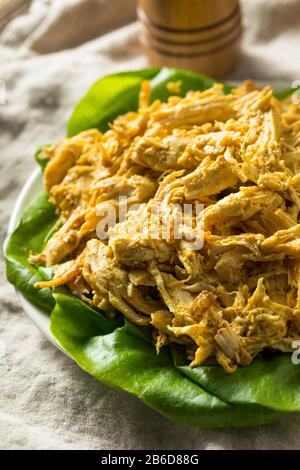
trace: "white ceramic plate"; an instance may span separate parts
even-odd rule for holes
[[[27,181],[18,198],[10,219],[8,229],[8,233],[12,232],[18,223],[24,210],[43,189],[42,180],[42,175],[41,171],[38,167]],[[26,313],[35,324],[52,343],[57,347],[62,350],[58,343],[51,333],[50,330],[50,316],[40,308],[34,305],[28,300],[17,290],[18,297],[23,308]],[[269,82],[274,90],[283,90],[291,87],[291,83],[284,81]],[[263,86],[267,84],[267,82],[256,82],[258,85]],[[234,85],[239,85],[241,82],[230,82]]]

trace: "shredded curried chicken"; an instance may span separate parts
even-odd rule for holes
[[[65,285],[77,297],[110,315],[120,312],[137,325],[152,325],[154,343],[158,352],[166,343],[177,343],[184,347],[192,366],[217,361],[228,372],[233,372],[238,365],[247,365],[266,348],[286,352],[292,351],[292,342],[300,337],[300,108],[288,99],[280,102],[274,97],[270,87],[259,89],[249,81],[227,95],[220,83],[205,92],[191,91],[183,98],[172,96],[165,104],[157,100],[149,104],[150,84],[146,80],[141,87],[139,112],[130,112],[115,119],[106,133],[91,129],[44,149],[43,157],[49,159],[44,174],[44,184],[59,214],[60,228],[51,236],[41,254],[30,254],[29,262],[53,267],[54,275],[52,281],[35,283],[40,288]],[[189,239],[175,236],[175,220],[181,208],[188,204],[192,206],[190,233],[197,231],[196,219],[202,220],[203,244],[195,248]],[[106,223],[106,215],[112,208],[118,212],[115,223],[106,230],[106,237],[99,237]],[[154,235],[145,229],[155,218],[158,228]],[[202,204],[204,208],[199,216],[194,214],[195,204]],[[171,221],[169,233],[164,233],[165,221]],[[161,213],[153,211],[159,205]]]

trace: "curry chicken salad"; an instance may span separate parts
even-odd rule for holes
[[[220,83],[203,92],[189,91],[185,97],[171,96],[166,103],[157,100],[150,104],[150,82],[144,81],[141,88],[138,111],[117,117],[105,134],[93,128],[44,149],[39,157],[47,160],[44,176],[44,184],[59,215],[59,225],[46,244],[42,252],[30,254],[29,263],[53,267],[53,280],[35,283],[38,288],[65,286],[76,296],[112,317],[119,312],[138,325],[151,325],[157,351],[169,342],[181,344],[192,367],[202,364],[218,362],[227,372],[233,372],[238,365],[246,366],[265,348],[286,352],[293,351],[292,342],[300,338],[300,143],[300,107],[293,104],[290,98],[280,101],[275,98],[270,87],[258,88],[251,82],[246,82],[226,95]],[[203,243],[195,248],[188,239],[174,237],[174,229],[166,236],[151,237],[145,228],[153,214],[152,208],[158,205],[162,208],[157,220],[162,227],[172,216],[173,207],[201,204],[204,208],[198,215],[192,212],[192,232],[197,230],[196,219],[202,221]],[[106,240],[97,237],[97,227],[108,207],[120,209],[121,197],[126,197],[127,216],[108,229]]]

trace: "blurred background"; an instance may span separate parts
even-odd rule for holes
[[[23,45],[33,51],[41,54],[54,52],[69,48],[73,48],[88,41],[96,38],[114,29],[134,21],[136,16],[136,0],[0,0],[0,27],[3,32],[1,36],[1,43],[7,47],[17,48]]]
[[[214,56],[209,65],[227,64],[232,58],[231,54],[224,59],[223,52],[227,50],[223,35],[234,33],[229,43],[237,45],[232,66],[223,70],[225,79],[236,80],[251,78],[271,82],[280,81],[283,88],[289,88],[294,81],[300,78],[300,0],[240,0],[243,29],[242,37],[238,28],[239,16],[232,0],[155,0],[156,9],[147,9],[146,0],[140,3],[140,27],[136,21],[136,0],[0,0],[0,245],[6,235],[7,224],[17,197],[26,180],[36,166],[33,156],[36,149],[65,135],[66,123],[76,103],[93,83],[103,75],[121,71],[142,68],[149,65],[149,57],[169,64],[170,57],[178,64],[180,54],[188,57],[186,66],[204,67],[203,57]],[[5,346],[5,370],[1,371],[0,430],[1,448],[8,449],[164,449],[299,448],[299,416],[293,415],[271,426],[258,428],[215,430],[179,426],[154,413],[132,397],[106,387],[87,375],[48,342],[25,315],[13,287],[7,283],[4,271],[4,263],[0,263],[0,330]],[[172,1],[176,8],[169,10],[164,6]],[[141,47],[140,32],[144,33],[144,48]],[[159,57],[149,54],[149,49],[158,52]],[[235,8],[225,12],[225,4]],[[217,47],[211,45],[211,41],[217,41]],[[211,12],[220,18],[212,19]],[[200,1],[204,6],[197,10]],[[234,23],[228,26],[234,17]]]

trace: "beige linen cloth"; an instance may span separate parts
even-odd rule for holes
[[[176,424],[161,416],[133,397],[103,385],[87,374],[47,341],[22,310],[15,292],[5,279],[4,266],[1,261],[0,302],[0,448],[5,449],[236,449],[300,449],[300,415],[290,415],[271,425],[253,428],[232,429],[229,421],[226,429],[200,429]],[[20,189],[34,168],[33,153],[38,146],[51,142],[63,135],[68,117],[75,103],[95,80],[104,74],[143,67],[147,64],[138,43],[134,0],[35,0],[27,14],[12,21],[0,35],[0,165],[1,169],[0,190],[0,224],[1,242],[4,238],[8,220]],[[300,39],[300,4],[298,0],[242,0],[245,30],[242,59],[232,78],[283,79],[291,83],[300,77],[299,45]]]

